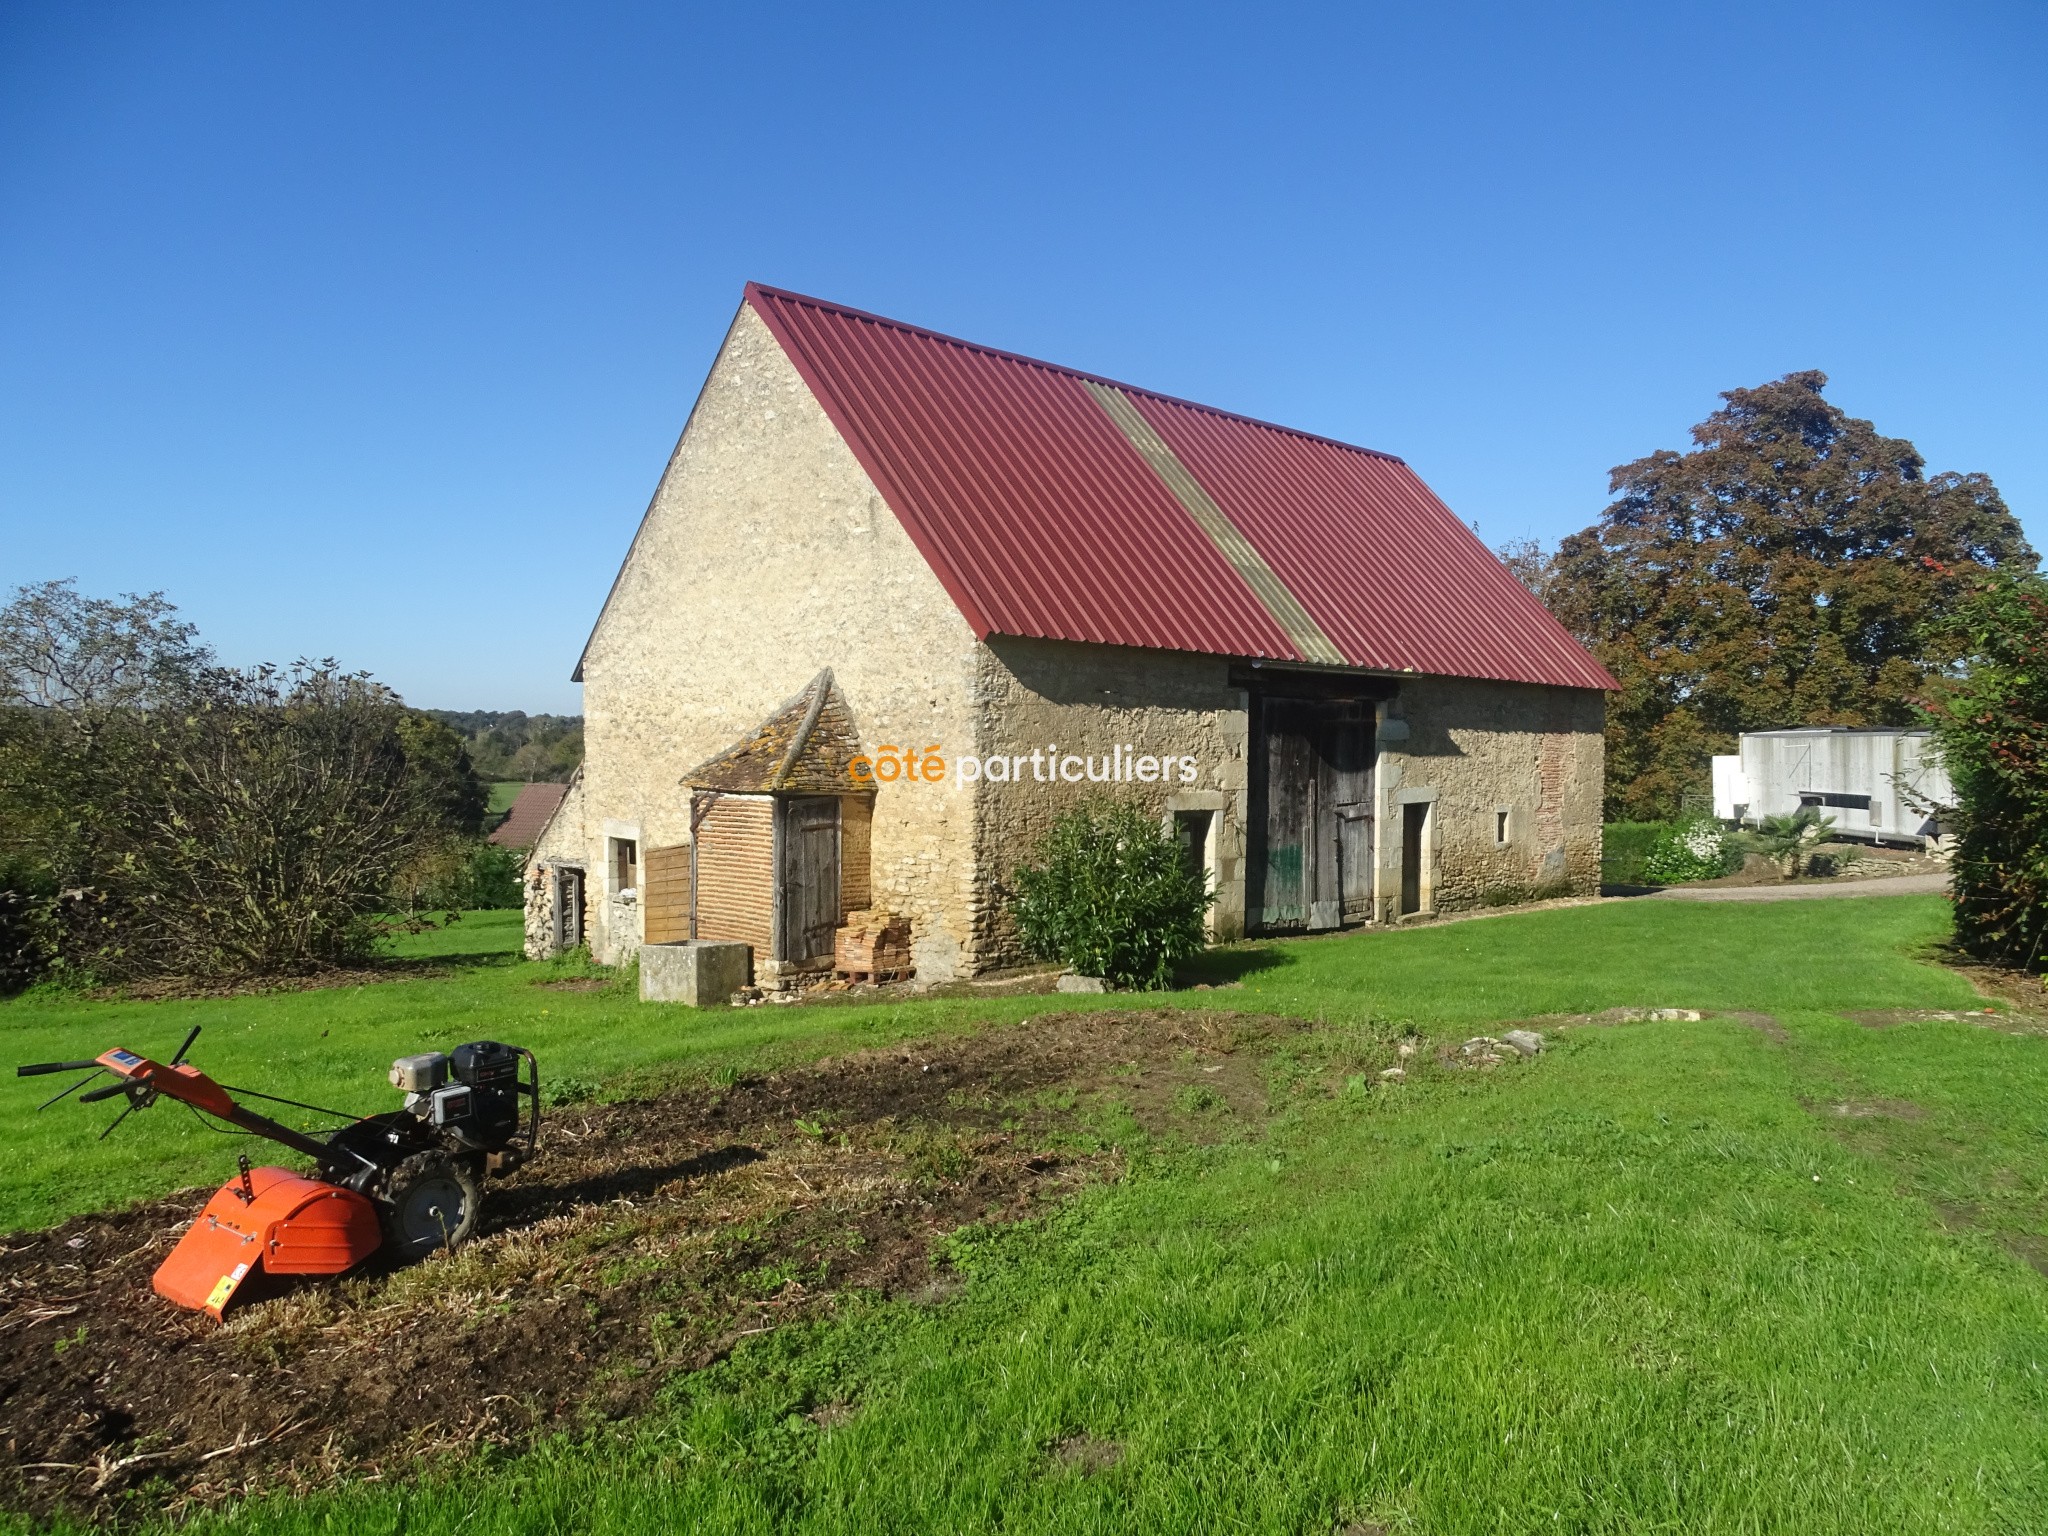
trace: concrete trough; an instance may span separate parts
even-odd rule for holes
[[[733,993],[750,984],[751,950],[745,943],[690,940],[645,944],[639,949],[640,995],[643,1001],[685,1004],[696,1007],[727,1007]]]

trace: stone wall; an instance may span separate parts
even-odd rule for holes
[[[544,958],[554,951],[551,871],[560,864],[582,867],[588,846],[585,823],[581,773],[573,778],[564,797],[528,855],[525,866],[524,937],[526,954],[531,958]]]
[[[1403,804],[1427,803],[1430,856],[1425,862],[1426,908],[1439,911],[1560,894],[1594,894],[1599,883],[1604,752],[1604,696],[1597,691],[1445,678],[1404,679],[1397,697],[1381,708],[1377,911],[1389,922],[1398,915]],[[1496,839],[1505,815],[1506,840]]]
[[[1248,694],[1229,683],[1230,664],[1222,658],[994,637],[981,648],[976,686],[977,754],[1044,754],[1050,746],[1099,762],[1120,743],[1146,754],[1196,757],[1197,783],[1041,783],[1027,760],[1022,783],[975,785],[976,862],[988,875],[974,910],[975,964],[983,969],[1024,959],[1003,906],[1011,874],[1064,809],[1104,790],[1155,807],[1164,818],[1179,808],[1212,811],[1209,857],[1218,900],[1210,921],[1214,937],[1230,940],[1245,932],[1248,801]],[[1377,865],[1374,909],[1382,922],[1399,920],[1404,806],[1426,804],[1423,910],[1442,911],[1596,891],[1599,882],[1604,702],[1599,692],[1446,678],[1407,677],[1381,710],[1376,781]]]
[[[1025,961],[1005,908],[1012,874],[1062,812],[1087,799],[1107,794],[1140,802],[1167,818],[1175,809],[1212,812],[1208,866],[1219,898],[1211,914],[1211,932],[1220,939],[1243,935],[1247,720],[1245,692],[1228,684],[1229,663],[1225,658],[993,636],[977,653],[975,752],[980,756],[1022,757],[1020,782],[974,784],[975,861],[985,873],[974,912],[975,964],[984,970]],[[1107,773],[1117,748],[1126,746],[1137,756],[1196,759],[1194,782],[1184,782],[1178,767],[1163,781],[1090,782],[1089,767]],[[1061,765],[1083,776],[1077,783],[1057,778]],[[1057,746],[1057,753],[1034,766],[1029,757]]]
[[[681,845],[691,837],[684,773],[754,729],[825,667],[831,667],[867,744],[962,746],[973,738],[972,694],[976,646],[968,626],[765,326],[742,306],[622,567],[584,657],[586,747],[582,857],[590,873],[593,953],[608,964],[628,960],[639,942],[638,910],[612,892],[605,840],[636,835],[643,848]],[[922,977],[939,980],[958,972],[972,943],[969,807],[945,787],[898,784],[877,793],[871,839],[873,901],[912,918],[914,960]]]

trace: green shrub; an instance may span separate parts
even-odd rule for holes
[[[1966,659],[1960,673],[1937,688],[1927,710],[1958,801],[1953,807],[1921,803],[1916,809],[1935,814],[1954,840],[1951,885],[1957,943],[1967,952],[1994,963],[2033,970],[2048,952],[2048,580],[2037,574],[1996,573],[1984,576],[1941,625],[1950,650]]]
[[[399,880],[398,905],[407,911],[515,909],[523,906],[523,857],[518,851],[494,845],[480,839],[451,839],[410,867]]]
[[[1653,842],[1641,862],[1642,876],[1647,883],[1668,884],[1715,878],[1728,871],[1731,851],[1730,843],[1717,823],[1705,818],[1665,828]]]
[[[1827,840],[1835,821],[1812,806],[1803,805],[1794,814],[1763,817],[1755,830],[1742,834],[1741,845],[1747,850],[1758,852],[1778,863],[1785,878],[1790,879],[1800,873],[1813,849]]]
[[[1167,985],[1175,964],[1204,948],[1204,915],[1214,898],[1203,879],[1186,871],[1176,839],[1154,816],[1129,803],[1103,801],[1084,805],[1064,815],[1037,846],[1037,863],[1018,869],[1012,909],[1025,945],[1039,957],[1061,962],[1080,974],[1101,977],[1117,987],[1155,989]]]
[[[160,593],[113,602],[80,596],[68,581],[25,586],[0,608],[0,856],[27,869],[42,894],[14,885],[4,944],[12,974],[31,966],[114,981],[149,975],[228,976],[297,974],[369,958],[377,921],[402,870],[451,836],[478,832],[485,800],[459,736],[409,711],[390,689],[324,661],[244,670],[222,667]]]
[[[1663,822],[1618,822],[1605,825],[1603,839],[1602,881],[1611,884],[1648,884],[1643,869],[1643,862],[1660,837],[1671,830],[1671,824]]]
[[[27,869],[12,869],[0,864],[0,996],[7,996],[33,985],[50,969],[56,959],[56,901],[46,882]]]
[[[518,909],[524,905],[523,858],[519,851],[483,842],[474,845],[460,872],[460,892],[465,909]]]

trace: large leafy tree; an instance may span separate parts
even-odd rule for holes
[[[1883,435],[1824,399],[1825,374],[1809,371],[1722,395],[1725,405],[1693,429],[1691,451],[1661,450],[1611,472],[1612,501],[1595,526],[1566,539],[1548,562],[1514,550],[1518,572],[1611,669],[1623,686],[1608,702],[1608,818],[1651,819],[1675,815],[1686,792],[1706,788],[1711,754],[1732,751],[1739,731],[1815,724],[1909,724],[1928,676],[1956,659],[1934,618],[1950,609],[1986,568],[2033,567],[2036,557],[1990,479],[1980,474],[1928,474],[1912,443]]]
[[[81,595],[71,579],[23,585],[0,612],[0,705],[81,712],[151,705],[181,692],[214,662],[214,656],[161,592],[127,596],[124,602]]]

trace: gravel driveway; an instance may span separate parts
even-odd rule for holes
[[[1937,872],[1907,876],[1863,879],[1822,884],[1800,884],[1712,887],[1671,887],[1639,899],[1757,902],[1932,893],[1946,891],[1949,877],[1946,873]]]

